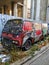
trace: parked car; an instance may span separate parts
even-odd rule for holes
[[[21,47],[22,49],[26,50],[30,49],[31,45],[35,42],[39,40],[43,39],[42,29],[39,28],[42,28],[38,25],[36,25],[32,22],[34,21],[20,19],[11,19],[13,20],[8,20],[4,27],[3,31],[2,32],[2,41],[1,39],[3,47],[6,48],[10,49],[15,46],[17,47]],[[36,24],[37,24],[37,23],[36,22]],[[39,27],[38,28],[38,26],[39,26]],[[37,28],[39,29],[36,29]]]

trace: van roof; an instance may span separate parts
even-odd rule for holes
[[[16,18],[12,18],[8,20],[20,19],[24,21],[29,21],[35,23],[46,23],[46,21],[38,20],[29,19],[18,17],[14,17]]]

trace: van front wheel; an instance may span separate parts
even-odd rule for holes
[[[31,47],[31,40],[27,40],[24,45],[23,50],[29,50]]]

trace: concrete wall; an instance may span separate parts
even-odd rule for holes
[[[49,5],[49,0],[48,1],[48,7]]]
[[[5,8],[6,12],[6,14],[10,15],[14,15],[14,12],[16,15],[17,13],[15,13],[14,8],[15,10],[16,6],[15,9],[13,4],[13,8],[12,6],[12,1],[13,3],[14,4],[17,4],[19,2],[23,4],[24,0],[0,0],[0,8],[2,8],[2,14],[4,14],[4,6],[6,6],[6,10]],[[12,12],[12,7],[13,9],[13,10]],[[20,12],[23,13],[23,12],[24,11]],[[18,10],[18,9],[17,8],[17,10]],[[22,14],[21,13],[21,15],[22,15]]]
[[[44,21],[46,20],[46,16],[47,8],[47,0],[41,0],[40,4],[41,2],[40,7],[40,19]]]
[[[8,6],[6,8],[6,14],[9,14],[10,16],[11,4],[11,0],[2,0],[4,1],[0,0],[0,7],[2,7],[2,14],[4,14],[4,5]]]
[[[40,20],[40,0],[37,0],[36,11],[36,20]]]

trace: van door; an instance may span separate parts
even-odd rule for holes
[[[40,23],[34,23],[35,32],[34,30],[35,36],[35,41],[38,41],[39,39],[42,34],[41,25]]]

